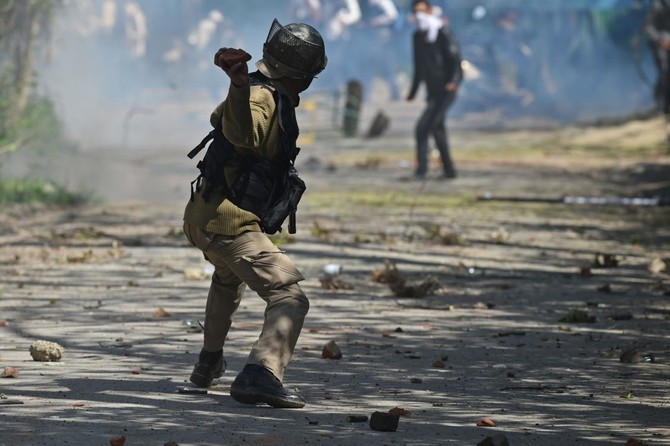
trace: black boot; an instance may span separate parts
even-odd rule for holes
[[[222,350],[215,352],[208,352],[203,349],[200,353],[198,363],[196,364],[190,377],[190,381],[197,386],[205,388],[209,387],[214,379],[221,377],[226,368],[226,364]]]
[[[280,381],[276,378],[272,372],[261,366],[254,364],[248,364],[244,368],[237,376],[231,386],[231,397],[241,403],[248,404],[265,403],[271,406],[279,408],[301,408],[305,406],[305,401],[299,394],[286,390]]]

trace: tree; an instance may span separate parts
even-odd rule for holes
[[[33,72],[35,57],[39,43],[48,39],[55,10],[62,5],[62,0],[0,0],[0,154],[14,151],[23,146],[30,136],[19,131],[19,121],[29,105],[30,94],[33,87]]]

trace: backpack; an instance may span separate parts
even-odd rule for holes
[[[205,156],[196,164],[201,173],[191,184],[191,200],[194,200],[195,191],[199,191],[202,186],[202,178],[206,180],[205,188],[202,192],[202,198],[207,201],[212,191],[218,189],[236,206],[253,213],[259,217],[261,229],[267,234],[274,234],[281,231],[283,222],[289,217],[288,232],[293,235],[296,231],[296,213],[298,204],[306,188],[304,181],[299,177],[294,165],[295,160],[300,150],[295,143],[299,132],[293,107],[287,104],[288,100],[274,91],[277,108],[275,113],[279,120],[281,149],[278,157],[272,160],[262,159],[251,156],[243,156],[237,153],[234,146],[223,134],[221,120],[187,156],[192,159],[209,143]],[[224,167],[233,159],[239,162],[241,173],[229,185],[224,174]],[[265,78],[259,73],[250,74],[252,85],[265,84]]]

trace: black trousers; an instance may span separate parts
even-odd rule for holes
[[[425,175],[428,170],[428,145],[431,134],[439,151],[445,175],[453,175],[455,171],[453,163],[450,154],[447,129],[446,124],[446,113],[456,97],[456,92],[446,92],[436,96],[429,96],[427,100],[427,105],[417,123],[416,129],[417,168],[415,173],[418,175]]]
[[[654,92],[656,102],[665,114],[670,114],[670,52],[664,49],[659,46],[651,45],[652,52],[658,75]]]

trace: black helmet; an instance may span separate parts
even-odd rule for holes
[[[263,48],[263,58],[256,64],[259,70],[266,76],[273,79],[284,77],[303,79],[313,78],[326,68],[327,60],[323,38],[318,31],[309,25],[300,23],[283,26],[275,19],[274,20]]]

